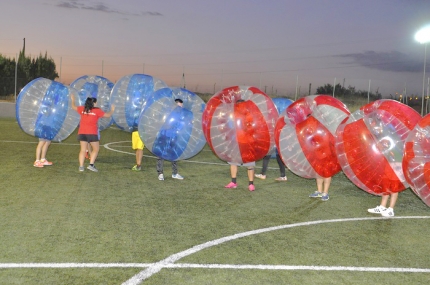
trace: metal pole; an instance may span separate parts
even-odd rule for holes
[[[296,84],[295,101],[297,100],[298,86],[298,77],[297,75]]]
[[[426,55],[427,43],[425,43],[425,49],[424,60],[423,77],[423,82],[422,97],[422,101],[421,116],[425,115],[424,114],[424,103],[425,87],[425,80],[426,64]]]
[[[336,76],[334,79],[333,92],[333,97],[335,97],[335,92],[336,80]]]
[[[59,82],[61,82],[61,76],[62,72],[61,74],[62,64],[62,57],[60,57],[60,68],[59,72],[60,70],[59,78]]]
[[[370,90],[371,80],[369,80],[368,94],[368,102],[366,103],[369,103],[370,99]]]
[[[17,93],[17,77],[18,61],[18,55],[16,55],[16,59],[15,72],[15,89],[14,93],[15,99],[15,104],[17,100],[16,101]]]

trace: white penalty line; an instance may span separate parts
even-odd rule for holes
[[[374,272],[397,272],[420,273],[430,273],[430,269],[426,268],[404,268],[382,267],[362,267],[340,266],[303,266],[281,265],[245,265],[223,264],[205,264],[177,263],[175,264],[166,264],[163,268],[191,268],[214,269],[232,269],[236,270],[240,269],[263,270],[299,270],[322,271],[351,271]],[[64,268],[68,269],[73,268],[145,268],[155,265],[152,263],[0,263],[0,268],[4,269],[43,268]]]

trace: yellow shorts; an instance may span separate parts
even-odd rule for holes
[[[133,150],[140,149],[144,150],[144,144],[141,139],[139,135],[138,131],[134,131],[133,133],[132,131],[132,148]]]

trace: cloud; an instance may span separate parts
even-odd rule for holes
[[[361,66],[373,69],[385,71],[400,72],[422,72],[424,63],[403,53],[398,51],[384,52],[366,51],[362,53],[356,53],[346,54],[335,56],[345,58],[350,58],[354,61],[351,63],[357,64]]]
[[[61,1],[55,6],[62,8],[75,9],[90,10],[98,12],[111,13],[129,16],[162,16],[162,14],[158,12],[151,11],[137,12],[129,12],[113,9],[103,3],[99,2],[84,1],[74,0],[68,1]]]

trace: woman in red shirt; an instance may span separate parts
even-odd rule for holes
[[[71,97],[72,105],[72,109],[76,111],[81,116],[79,128],[78,133],[78,141],[80,141],[79,165],[79,171],[84,171],[84,164],[85,156],[88,144],[90,144],[92,148],[92,151],[90,159],[90,165],[86,168],[94,172],[98,172],[94,165],[96,159],[99,151],[99,139],[98,120],[103,117],[107,118],[111,117],[114,111],[115,107],[114,105],[111,105],[111,110],[106,113],[99,108],[94,106],[96,105],[98,99],[94,98],[88,97],[85,102],[85,106],[76,106],[74,96]]]

